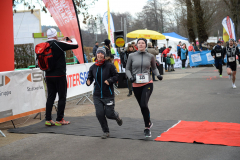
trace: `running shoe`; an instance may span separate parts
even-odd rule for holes
[[[121,118],[119,117],[119,113],[116,112],[117,119],[116,120],[119,126],[121,126],[123,122]]]
[[[62,120],[60,121],[56,121],[55,124],[57,126],[66,125],[70,124],[70,121],[65,121],[62,117]]]
[[[146,137],[151,137],[151,133],[150,128],[149,130],[148,128],[144,130],[145,137],[148,138]]]
[[[47,126],[55,126],[55,122],[52,120],[48,121],[46,121],[45,124]]]
[[[222,75],[219,76],[222,77]]]
[[[237,88],[235,84],[232,84],[233,89],[236,89]]]
[[[229,75],[229,80],[231,80],[231,75]]]
[[[107,139],[109,137],[109,133],[107,132],[106,132],[100,137],[103,139]]]

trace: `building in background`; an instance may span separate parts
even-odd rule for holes
[[[32,13],[31,10],[16,11],[13,16],[14,34],[14,44],[25,44],[34,43],[33,33],[40,33],[42,32],[41,25],[41,18],[40,9],[34,9]]]

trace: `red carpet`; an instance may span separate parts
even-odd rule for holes
[[[208,144],[224,145],[231,146],[239,146],[240,148],[240,124],[236,123],[214,122],[209,122],[207,121],[201,122],[185,121],[181,121],[181,122],[166,132],[162,133],[161,136],[156,138],[155,141],[173,141],[178,142],[195,143],[193,142]]]

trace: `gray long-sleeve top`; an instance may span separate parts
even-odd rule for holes
[[[142,73],[148,73],[149,77],[149,81],[151,81],[150,71],[150,67],[151,67],[153,72],[156,76],[160,75],[158,70],[156,66],[156,62],[155,58],[151,53],[138,51],[137,52],[131,53],[128,58],[126,68],[126,74],[129,79],[137,74]]]

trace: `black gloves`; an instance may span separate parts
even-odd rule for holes
[[[131,83],[133,83],[137,80],[136,79],[135,77],[131,77],[130,80]]]
[[[161,81],[163,78],[161,75],[158,75],[157,78]]]

